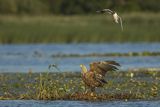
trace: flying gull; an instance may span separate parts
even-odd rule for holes
[[[104,9],[102,10],[95,11],[98,13],[107,13],[113,16],[114,21],[115,23],[119,23],[120,21],[121,28],[123,32],[123,28],[122,19],[116,12],[109,9]]]

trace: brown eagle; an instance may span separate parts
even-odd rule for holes
[[[81,71],[82,75],[82,79],[86,86],[87,86],[92,90],[90,91],[94,92],[96,87],[101,87],[105,86],[103,85],[107,83],[104,79],[105,75],[107,71],[114,71],[119,69],[116,67],[120,66],[120,64],[114,61],[97,61],[99,62],[94,62],[90,63],[90,68],[91,69],[87,70],[86,66],[82,64],[80,65],[82,72]]]

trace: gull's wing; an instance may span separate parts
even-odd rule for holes
[[[118,15],[119,18],[122,31],[123,31],[123,27],[122,18],[119,16]]]
[[[103,77],[104,77],[107,71],[113,71],[118,70],[117,66],[120,66],[120,64],[114,61],[102,61],[98,62],[92,62],[90,65],[90,72],[95,72],[95,74],[100,76]]]
[[[113,16],[114,21],[117,23],[118,23],[120,22],[121,28],[123,32],[123,27],[122,18],[116,13],[114,13]]]
[[[113,11],[109,9],[102,9],[104,10],[99,10],[95,12],[101,13],[108,12],[106,13],[113,14]]]
[[[109,9],[104,9],[101,11],[108,12],[109,14],[113,14],[113,11]]]
[[[56,64],[50,64],[48,67],[49,71],[50,70],[53,68],[54,68],[59,71],[61,71]]]

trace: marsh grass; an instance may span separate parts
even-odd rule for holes
[[[37,87],[37,99],[41,99],[45,100],[50,99],[59,99],[59,98],[64,96],[64,92],[65,93],[67,89],[65,88],[64,87],[59,81],[60,80],[52,80],[49,76],[48,74],[50,73],[45,73],[47,74],[40,74],[39,79],[39,85],[38,83],[36,89]]]
[[[111,57],[116,56],[123,57],[123,56],[127,57],[134,56],[160,56],[160,52],[154,52],[144,51],[142,52],[135,52],[121,53],[105,53],[101,54],[103,53],[98,53],[84,54],[54,54],[50,56],[53,57],[62,57],[60,58],[65,57],[100,57],[113,56]]]
[[[158,13],[125,13],[120,15],[123,17],[124,25],[124,31],[122,32],[119,25],[115,24],[110,16],[98,15],[90,15],[82,16],[84,15],[70,16],[0,16],[0,43],[54,43],[68,43],[91,42],[159,42],[160,40],[160,35],[159,37],[160,32],[159,28],[160,24],[160,14]]]
[[[144,100],[148,100],[159,99],[160,97],[160,72],[156,71],[153,69],[147,69],[149,70],[141,69],[143,70],[136,71],[132,71],[132,70],[124,72],[123,71],[119,72],[109,72],[107,76],[106,75],[106,80],[108,80],[108,84],[107,84],[102,88],[97,88],[95,93],[90,93],[92,92],[85,93],[84,84],[81,79],[81,77],[80,73],[74,72],[53,73],[49,72],[41,73],[31,73],[31,72],[27,74],[23,73],[1,73],[0,76],[0,98],[1,100],[6,99],[25,99],[46,100],[90,100],[94,101],[109,100],[135,100],[139,99]]]

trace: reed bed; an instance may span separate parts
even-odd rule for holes
[[[0,44],[11,43],[65,43],[73,43],[88,42],[92,43],[109,42],[159,42],[160,40],[160,35],[159,37],[160,32],[159,28],[160,22],[160,14],[158,13],[149,13],[145,12],[147,13],[124,13],[119,15],[123,18],[124,31],[122,33],[120,26],[121,25],[115,24],[110,16],[99,15],[86,15],[60,16],[62,15],[56,16],[22,16],[9,16],[11,15],[0,16]]]

